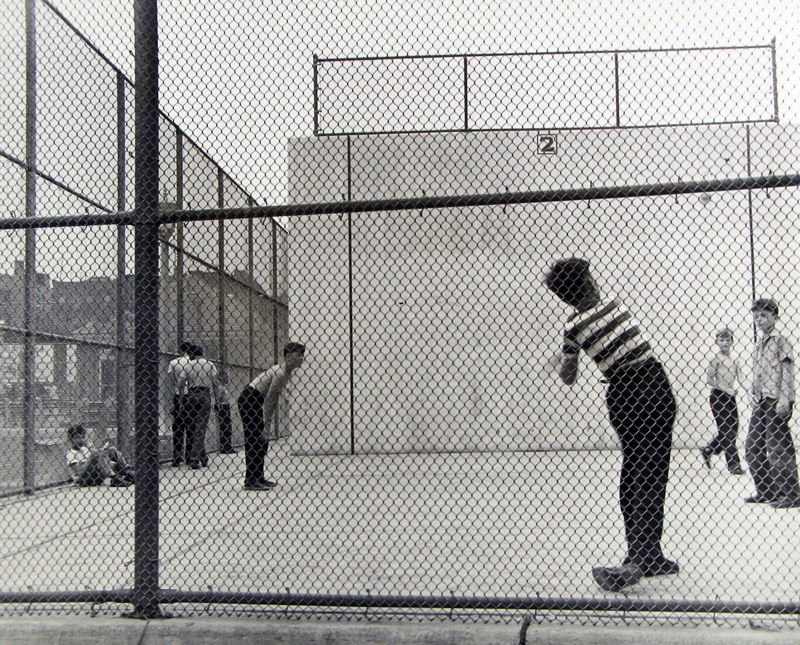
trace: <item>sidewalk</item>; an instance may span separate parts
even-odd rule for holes
[[[280,620],[247,618],[178,618],[146,621],[119,617],[69,617],[41,617],[0,618],[0,644],[27,645],[106,645],[152,645],[166,643],[173,645],[251,644],[310,645],[519,645],[642,645],[795,645],[800,639],[799,631],[779,631],[703,628],[636,627],[632,626],[606,627],[581,627],[550,625],[532,625],[522,634],[521,625],[456,624],[397,622],[370,623]]]

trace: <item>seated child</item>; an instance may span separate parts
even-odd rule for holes
[[[74,425],[66,429],[71,448],[66,454],[66,459],[75,482],[78,486],[99,486],[103,484],[106,478],[110,478],[109,486],[120,487],[129,486],[134,483],[134,471],[128,464],[119,450],[107,442],[99,449],[95,449],[87,443],[86,430],[82,425]]]

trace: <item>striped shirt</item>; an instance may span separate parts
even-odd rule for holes
[[[642,336],[639,324],[634,319],[628,309],[621,305],[615,299],[607,302],[602,302],[586,311],[577,313],[570,317],[565,332],[565,339],[577,344],[592,358],[606,378],[610,377],[622,367],[652,357],[651,347],[647,339]]]

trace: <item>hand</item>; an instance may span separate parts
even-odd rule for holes
[[[792,406],[790,401],[782,399],[779,399],[776,405],[776,416],[783,420],[788,420],[791,416],[792,410]]]
[[[563,354],[560,352],[555,352],[548,360],[547,358],[546,364],[549,371],[555,371],[559,369],[561,364]]]

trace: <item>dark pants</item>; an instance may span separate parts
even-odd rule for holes
[[[185,401],[185,395],[174,395],[173,400],[173,421],[172,428],[173,444],[172,461],[177,464],[181,463],[187,459],[187,421]]]
[[[717,427],[717,434],[707,445],[705,449],[708,453],[715,455],[724,452],[728,470],[732,471],[742,469],[736,444],[739,426],[738,410],[735,396],[718,389],[712,389],[709,398],[711,410]]]
[[[221,452],[233,452],[232,437],[232,429],[231,406],[227,403],[216,405],[216,412],[219,430],[219,447]]]
[[[75,482],[80,486],[86,487],[101,486],[109,475],[114,483],[116,481],[128,483],[134,482],[135,478],[133,469],[129,466],[120,451],[113,447],[113,445],[94,453]]]
[[[793,410],[793,405],[787,418],[779,418],[776,414],[776,399],[764,398],[757,403],[753,411],[745,447],[745,457],[754,481],[757,495],[770,500],[786,497],[794,499],[800,497],[800,487],[796,462],[795,450],[788,424]]]
[[[263,415],[264,396],[254,388],[248,385],[241,393],[237,402],[242,424],[245,449],[245,485],[256,485],[264,481],[264,469],[269,443],[265,435],[265,427]]]
[[[186,409],[187,435],[187,462],[191,467],[204,466],[208,464],[208,458],[205,447],[205,440],[211,409],[211,396],[209,388],[200,387],[196,388],[190,388],[184,398],[184,405]]]
[[[610,379],[607,398],[610,420],[619,437],[623,456],[620,481],[620,505],[624,521],[628,552],[627,559],[646,567],[664,559],[660,543],[663,531],[664,507],[669,469],[672,434],[676,412],[676,404],[668,378],[660,363],[652,358],[621,371]]]

